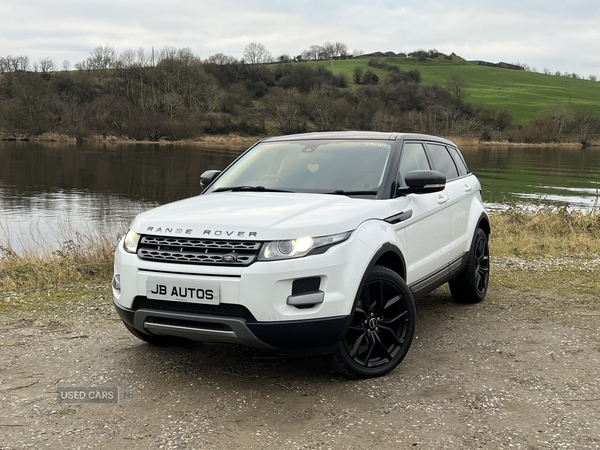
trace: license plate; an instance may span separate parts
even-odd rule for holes
[[[217,305],[220,301],[220,284],[208,282],[180,282],[162,279],[148,278],[146,284],[146,294],[147,298],[152,299],[174,301],[179,301]]]

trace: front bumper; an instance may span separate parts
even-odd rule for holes
[[[119,244],[115,257],[115,274],[120,282],[113,284],[113,303],[122,320],[142,333],[153,335],[177,336],[195,340],[240,343],[254,347],[278,349],[322,348],[337,344],[343,337],[349,325],[353,305],[366,262],[364,255],[373,252],[360,239],[347,241],[329,249],[326,253],[297,259],[267,262],[258,262],[246,267],[235,267],[151,262],[140,260],[137,255],[128,253]],[[157,277],[184,286],[206,283],[219,286],[219,300],[216,305],[199,301],[172,301],[147,299],[147,281]],[[299,294],[294,291],[295,282],[306,279],[320,279],[318,290]]]
[[[183,337],[192,340],[238,343],[258,348],[275,349],[324,349],[336,344],[342,339],[349,324],[351,316],[344,316],[322,319],[304,320],[280,322],[259,322],[244,318],[170,311],[166,310],[141,308],[136,310],[124,308],[114,302],[114,306],[121,319],[129,325],[146,334]]]

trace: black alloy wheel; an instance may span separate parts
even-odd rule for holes
[[[375,266],[369,274],[364,284],[360,289],[360,295],[354,310],[352,320],[348,330],[333,356],[335,368],[344,375],[360,378],[366,378],[384,375],[394,369],[406,355],[413,339],[416,319],[416,313],[413,297],[404,280],[396,273],[385,267]]]
[[[481,301],[486,295],[489,283],[490,269],[490,262],[488,236],[480,227],[476,229],[467,263],[462,272],[454,279],[449,282],[451,293],[455,300],[462,303],[476,303]]]

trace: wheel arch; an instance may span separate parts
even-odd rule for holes
[[[361,288],[364,284],[369,274],[376,265],[383,266],[395,272],[404,280],[406,280],[406,265],[404,257],[398,247],[390,243],[384,243],[374,254],[365,269],[360,282],[354,300],[352,310],[354,309],[360,297]]]
[[[374,256],[369,265],[367,273],[376,265],[386,267],[395,272],[404,280],[406,280],[406,264],[403,255],[397,247],[390,243],[384,244]]]
[[[488,215],[484,212],[485,213],[482,213],[478,221],[477,226],[477,227],[482,229],[486,234],[489,237],[491,233],[491,229]]]

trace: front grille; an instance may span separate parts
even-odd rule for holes
[[[155,300],[140,296],[135,298],[132,308],[135,311],[142,309],[147,309],[163,311],[198,314],[212,316],[230,317],[244,319],[248,322],[256,322],[255,318],[249,310],[245,306],[236,304],[228,304],[224,303],[217,305],[211,305],[182,302]]]
[[[173,263],[212,265],[247,266],[255,262],[258,256],[262,243],[255,241],[235,241],[177,237],[151,236],[142,236],[139,244],[137,253],[138,257],[144,260]]]

